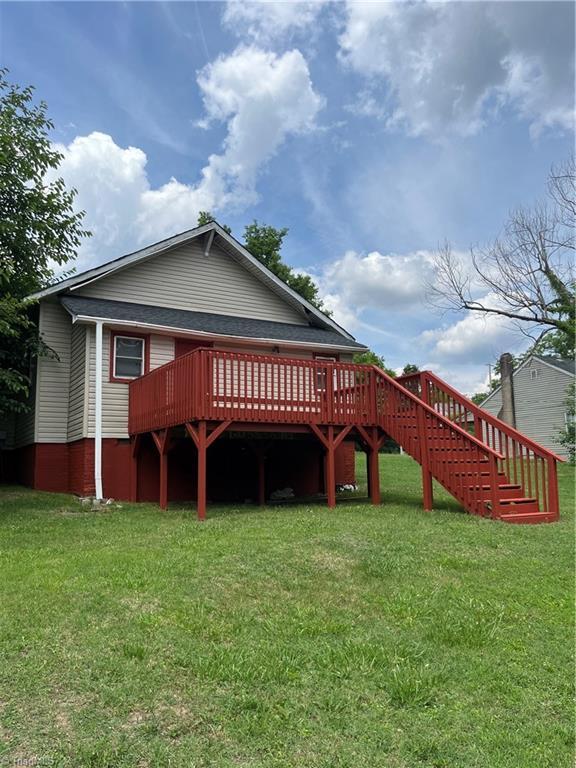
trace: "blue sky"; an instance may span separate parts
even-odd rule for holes
[[[509,210],[542,197],[550,165],[567,157],[574,143],[574,6],[570,3],[311,3],[44,3],[0,4],[0,59],[15,82],[35,85],[55,123],[53,138],[65,155],[60,174],[76,188],[94,236],[83,248],[78,267],[99,263],[195,225],[198,209],[209,208],[239,236],[251,219],[289,228],[285,260],[316,277],[336,318],[398,368],[409,362],[430,367],[469,393],[482,386],[487,364],[502,352],[519,350],[526,341],[504,322],[463,315],[440,316],[426,303],[425,282],[433,278],[430,254],[446,237],[461,254],[497,236]]]

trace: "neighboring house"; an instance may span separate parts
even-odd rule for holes
[[[575,361],[546,356],[534,355],[523,362],[513,373],[513,385],[516,428],[528,437],[564,458],[568,458],[568,451],[558,443],[559,432],[565,427],[569,417],[566,402],[568,396],[567,389],[575,380]],[[501,388],[497,387],[481,404],[481,408],[493,415],[499,417],[502,406]]]
[[[121,499],[158,500],[159,488],[158,452],[150,436],[140,444],[138,474],[131,482],[132,452],[129,429],[129,382],[201,346],[216,350],[308,360],[351,361],[354,353],[367,349],[336,323],[290,289],[217,224],[212,222],[65,280],[38,293],[40,334],[57,357],[40,357],[34,372],[30,411],[2,428],[4,464],[10,464],[17,480],[38,489],[92,495],[101,483],[103,496]],[[211,448],[208,470],[208,498],[244,500],[290,487],[299,495],[315,494],[324,488],[322,446],[312,433],[252,434],[235,431],[225,435]],[[184,433],[177,433],[170,447],[170,499],[188,499],[196,497],[193,441]],[[336,483],[354,483],[354,442],[346,440],[339,446],[336,456]],[[255,456],[267,465],[266,477],[260,474]]]

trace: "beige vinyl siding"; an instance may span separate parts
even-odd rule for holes
[[[562,371],[537,360],[532,360],[520,370],[515,373],[513,378],[516,416],[516,428],[528,437],[563,457],[567,456],[567,451],[557,442],[558,432],[565,426],[566,398],[566,390],[573,378]],[[483,408],[497,417],[502,406],[501,392],[497,391]],[[533,379],[532,370],[536,374]]]
[[[69,441],[81,439],[84,435],[85,430],[87,389],[86,382],[87,368],[86,343],[86,327],[81,325],[73,325],[71,334],[70,390],[67,437]]]
[[[36,409],[36,442],[67,442],[70,370],[71,322],[69,314],[58,304],[44,301],[40,303],[39,324],[40,333],[45,343],[58,355],[58,359],[45,356],[38,359]]]
[[[306,318],[215,244],[206,258],[201,243],[193,242],[135,265],[108,277],[97,280],[77,290],[77,294],[91,297],[192,310],[297,324],[307,324]]]
[[[110,381],[111,345],[111,334],[109,328],[104,328],[103,332],[102,399],[102,437],[107,438],[128,438],[128,417],[129,387],[128,383]],[[88,326],[89,381],[87,437],[94,437],[95,391],[95,331],[94,326]],[[168,336],[152,334],[149,338],[150,350],[150,370],[174,359],[174,339]]]

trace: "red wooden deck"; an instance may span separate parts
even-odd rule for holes
[[[160,454],[161,506],[167,505],[167,471],[171,429],[184,426],[198,450],[198,517],[205,515],[206,450],[227,428],[257,428],[281,432],[299,429],[310,430],[322,444],[326,453],[326,491],[329,506],[335,505],[334,451],[346,437],[354,436],[367,451],[370,495],[374,503],[379,503],[378,451],[387,434],[422,465],[424,508],[432,509],[432,477],[443,485],[470,512],[512,522],[548,522],[558,519],[556,464],[558,457],[485,412],[429,372],[394,380],[374,366],[197,349],[130,383],[129,431],[133,438],[133,456],[136,463],[140,436],[150,432]]]

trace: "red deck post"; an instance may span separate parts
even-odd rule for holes
[[[327,503],[329,508],[332,508],[336,506],[336,491],[335,468],[334,430],[334,426],[328,425],[326,467],[326,483]]]
[[[378,505],[381,503],[379,469],[379,451],[380,443],[377,432],[377,428],[373,428],[372,433],[372,440],[368,458],[369,466],[368,470],[369,482],[369,493],[372,504]]]
[[[132,440],[131,451],[130,474],[130,495],[129,497],[131,502],[136,502],[138,494],[138,453],[141,436],[137,434]]]
[[[161,509],[166,509],[168,504],[168,455],[170,432],[168,428],[157,433],[152,431],[152,437],[159,453],[160,481],[159,486],[159,504]]]
[[[160,485],[159,500],[160,508],[164,510],[168,507],[168,454],[164,452],[160,454]]]
[[[197,472],[197,516],[199,520],[204,520],[206,516],[206,474],[207,436],[207,428],[206,421],[200,421],[198,425],[198,442],[197,449],[198,453]]]

